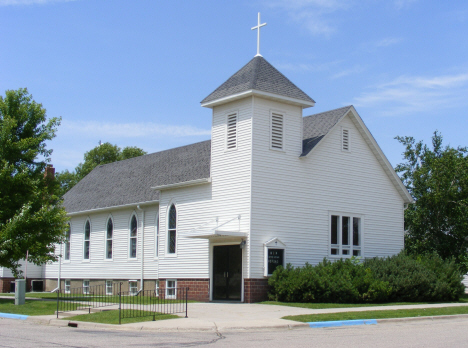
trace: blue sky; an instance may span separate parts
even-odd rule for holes
[[[63,120],[56,137],[48,146],[53,149],[52,162],[57,170],[72,169],[81,161],[84,153],[103,141],[123,146],[139,146],[150,153],[210,138],[211,111],[201,107],[199,102],[256,55],[256,32],[250,30],[257,23],[257,11],[268,25],[261,30],[261,55],[316,101],[315,107],[304,110],[304,116],[353,104],[393,165],[401,162],[403,147],[393,138],[398,135],[409,135],[428,142],[435,129],[442,132],[446,144],[467,146],[468,66],[468,2],[464,0],[271,0],[229,1],[71,0],[0,0],[0,92],[25,87],[47,110],[48,117],[62,116]]]

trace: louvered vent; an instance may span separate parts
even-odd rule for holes
[[[271,147],[274,149],[283,149],[283,115],[275,113],[272,113],[271,120]]]
[[[237,113],[232,113],[234,114],[229,114],[227,117],[227,141],[226,143],[227,149],[235,149],[237,146]]]
[[[342,150],[345,151],[349,151],[349,130],[347,129],[342,129]]]

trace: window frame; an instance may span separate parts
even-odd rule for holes
[[[136,280],[129,280],[128,283],[128,291],[130,295],[136,295],[138,292],[138,281]],[[131,284],[134,284],[134,286],[131,286]],[[132,289],[134,290],[131,290]]]
[[[83,262],[90,262],[90,255],[91,257],[90,246],[91,234],[92,228],[91,223],[91,219],[88,217],[85,222],[84,226],[83,235],[83,249],[82,258]],[[86,239],[86,226],[89,225],[89,237],[90,238]],[[87,247],[88,253],[87,258],[85,257],[86,255],[86,249]]]
[[[177,279],[167,279],[166,281],[165,294],[165,298],[168,299],[177,299]],[[172,287],[169,286],[169,282],[174,282],[174,286]],[[170,290],[171,292],[173,289],[173,294],[169,294]]]
[[[113,259],[113,248],[114,244],[113,242],[114,230],[115,230],[114,226],[113,215],[109,215],[107,221],[106,219],[105,238],[104,255],[104,259],[108,261],[112,261]],[[112,234],[111,238],[108,237],[109,221],[111,221],[112,225]],[[108,244],[109,240],[111,243],[111,256],[109,259],[108,254]]]
[[[88,295],[89,295],[90,291],[90,281],[88,278],[87,280],[83,280],[82,286],[83,290],[83,294]],[[87,289],[86,291],[84,290]],[[87,282],[87,286],[86,284]]]
[[[177,238],[178,232],[177,234],[178,218],[178,209],[175,203],[171,202],[169,206],[169,208],[167,212],[167,233],[166,252],[166,256],[172,257],[176,257],[177,255],[178,249],[177,244]],[[175,228],[170,228],[170,216],[172,207],[174,207],[176,216],[175,223]],[[174,252],[170,252],[170,239],[171,232],[175,232],[175,239]]]
[[[158,278],[155,282],[155,296],[158,297],[159,297],[160,291],[160,281]]]
[[[113,281],[111,280],[106,280],[105,283],[105,291],[106,295],[113,295]],[[110,285],[110,292],[108,291],[109,289],[109,283]]]
[[[127,255],[129,260],[137,260],[138,258],[138,233],[139,227],[138,216],[134,211],[131,216],[129,226],[128,253]],[[132,237],[132,224],[134,218],[136,222],[136,235]],[[131,256],[132,248],[132,239],[135,239],[135,256]]]
[[[330,211],[328,219],[329,223],[328,232],[329,239],[328,252],[329,257],[338,259],[339,258],[364,257],[364,215],[344,212]],[[349,218],[348,229],[348,244],[343,245],[343,218]],[[337,224],[337,244],[332,244],[332,231],[333,225],[332,221],[334,215],[338,217]],[[358,219],[358,233],[359,245],[354,245],[354,219]],[[337,250],[337,254],[332,254],[332,249]],[[359,255],[354,255],[354,251],[357,251]],[[343,253],[343,250],[348,250],[348,253]]]
[[[64,282],[64,292],[68,294],[71,292],[71,280],[69,279],[65,279]]]
[[[63,260],[67,263],[70,262],[71,250],[71,224],[69,223],[67,223],[68,227],[64,244],[64,256]]]
[[[155,244],[154,259],[158,259],[159,257],[160,231],[159,225],[160,221],[160,219],[159,210],[156,215],[155,224]]]

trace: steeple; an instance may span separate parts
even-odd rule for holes
[[[202,107],[211,107],[251,95],[256,95],[272,99],[278,99],[290,104],[299,105],[305,108],[314,106],[315,101],[295,85],[261,56],[255,56],[255,57],[208,96],[200,102]]]

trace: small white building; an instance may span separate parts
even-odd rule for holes
[[[314,106],[315,101],[297,87],[262,57],[258,55],[201,102],[202,106],[212,110],[212,134],[210,140],[97,167],[64,196],[64,205],[70,218],[70,229],[67,243],[56,248],[61,261],[43,266],[42,273],[48,291],[56,288],[59,279],[62,288],[103,284],[107,281],[122,281],[130,289],[165,289],[177,287],[190,287],[189,298],[202,301],[225,300],[252,302],[266,299],[268,277],[278,265],[303,266],[306,262],[314,264],[327,259],[385,256],[398,253],[404,246],[404,208],[412,199],[354,107],[348,106],[303,118],[303,109]]]

